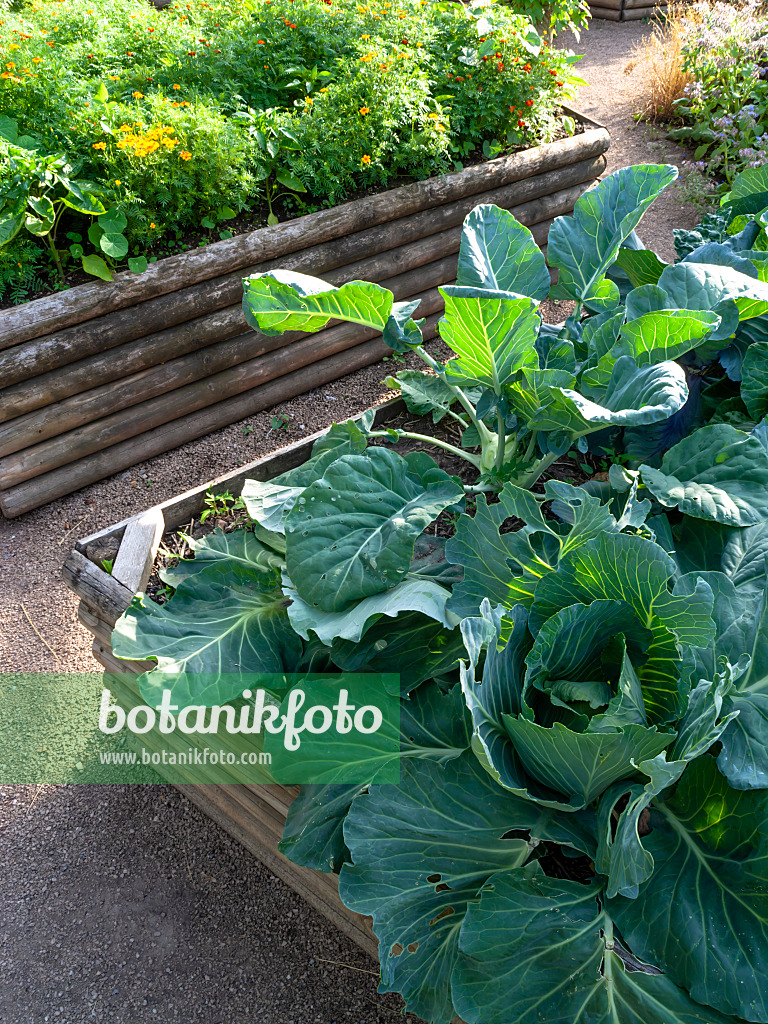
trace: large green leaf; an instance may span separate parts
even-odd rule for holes
[[[636,961],[613,944],[613,924],[598,902],[600,886],[552,878],[526,869],[494,875],[480,891],[480,900],[471,905],[461,928],[459,961],[454,972],[452,990],[456,1010],[468,1024],[612,1024],[726,1024],[726,1019],[705,1007],[698,1006],[664,975],[640,970]]]
[[[639,366],[676,359],[692,349],[719,324],[720,319],[715,313],[699,311],[665,311],[647,313],[625,324],[621,330],[621,350],[632,357]]]
[[[314,784],[301,786],[299,794],[290,805],[281,839],[277,847],[288,859],[302,866],[325,872],[339,872],[343,863],[350,858],[343,836],[343,823],[354,799],[365,789],[365,785]]]
[[[759,341],[748,348],[742,364],[741,396],[750,414],[754,419],[759,420],[768,413],[768,341]]]
[[[737,527],[753,526],[768,519],[768,455],[758,440],[727,424],[715,424],[703,427],[677,444],[664,455],[660,470],[642,464],[640,471],[642,482],[661,503],[670,507],[677,506],[685,514]]]
[[[463,488],[457,478],[448,476],[425,453],[410,453],[405,459],[383,447],[374,447],[362,455],[347,455],[330,464],[322,478],[309,485],[286,518],[286,557],[288,572],[300,596],[312,607],[328,612],[340,612],[356,601],[388,590],[402,580],[408,570],[416,538],[445,508],[463,499]]]
[[[549,232],[547,258],[550,265],[560,269],[556,297],[568,297],[598,309],[608,309],[618,305],[618,290],[603,297],[601,286],[605,272],[615,260],[621,246],[637,226],[646,210],[663,189],[677,178],[677,169],[670,165],[642,164],[615,171],[583,195],[577,202],[572,217],[557,217]]]
[[[768,581],[766,573],[766,559],[768,555],[768,522],[757,526],[734,530],[729,530],[724,542],[720,549],[720,559],[722,571],[729,575],[736,587],[743,591],[748,590],[757,595],[761,595]]]
[[[668,580],[675,575],[676,565],[660,546],[641,537],[618,533],[605,533],[580,546],[559,562],[556,571],[543,578],[537,587],[529,624],[535,634],[548,618],[577,601],[585,604],[604,599],[628,602],[634,609],[642,625],[651,630],[653,637],[646,662],[638,668],[649,722],[662,722],[677,718],[685,706],[686,698],[680,677],[680,659],[676,643],[705,647],[714,638],[714,624],[711,617],[713,598],[708,586],[703,582],[694,594],[677,596],[668,589]]]
[[[634,289],[648,284],[656,284],[661,274],[668,264],[664,263],[653,251],[645,249],[633,249],[626,247],[622,247],[617,256],[615,262],[627,275]]]
[[[528,427],[535,430],[566,431],[573,439],[608,425],[629,426],[654,423],[666,419],[683,407],[688,396],[685,372],[677,363],[669,361],[640,367],[628,356],[621,356],[614,363],[609,380],[602,394],[592,400],[569,388],[553,387],[548,389],[548,402],[540,407],[529,419]]]
[[[674,307],[691,310],[709,310],[723,315],[723,303],[734,302],[738,313],[738,320],[746,320],[768,312],[768,285],[728,267],[690,262],[669,266],[660,277],[658,284],[668,295],[667,308]]]
[[[691,762],[672,796],[652,809],[652,832],[643,841],[654,859],[654,874],[641,887],[638,899],[617,898],[607,905],[630,946],[652,959],[678,984],[685,988],[694,999],[719,1011],[755,1021],[768,1018],[768,854],[764,833],[768,814],[768,793],[734,791],[718,771],[713,757],[705,755]]]
[[[434,580],[426,579],[409,579],[401,581],[388,590],[371,595],[351,604],[340,612],[325,611],[304,600],[293,587],[289,579],[283,578],[284,591],[291,600],[288,612],[292,627],[301,636],[307,639],[311,630],[323,644],[330,645],[337,639],[346,640],[357,643],[370,625],[384,617],[393,618],[404,612],[419,611],[442,626],[451,629],[458,623],[457,617],[446,608],[451,592]]]
[[[731,218],[742,215],[752,215],[761,213],[768,205],[768,169],[763,166],[756,168],[748,168],[739,173],[733,183],[731,190],[723,199],[724,204],[729,208],[728,213]]]
[[[506,296],[502,293],[489,293],[477,288],[463,288],[447,285],[439,289],[445,300],[445,317],[440,322],[440,336],[458,356],[446,364],[447,379],[458,383],[489,388],[497,395],[501,395],[504,387],[524,367],[535,368],[539,366],[535,343],[541,321],[532,299]]]
[[[194,552],[194,559],[181,558],[175,566],[161,570],[160,575],[163,581],[173,587],[178,587],[180,582],[208,568],[220,568],[223,583],[232,566],[242,566],[248,569],[270,573],[284,564],[284,556],[266,541],[270,535],[264,534],[261,539],[248,530],[237,529],[228,533],[218,530],[197,540],[189,538],[187,542]],[[278,549],[282,538],[277,538]]]
[[[403,995],[408,1010],[435,1024],[449,1024],[454,1014],[449,983],[457,956],[459,933],[468,905],[493,873],[520,867],[529,856],[533,844],[521,838],[502,838],[512,830],[535,830],[535,840],[570,841],[572,815],[543,812],[536,804],[500,790],[470,752],[441,765],[432,760],[405,760],[400,785],[375,785],[355,802],[345,822],[344,835],[354,863],[343,867],[340,878],[340,894],[345,904],[356,912],[373,917],[373,931],[378,937],[382,973],[380,991],[398,991]]]
[[[734,684],[725,702],[728,709],[738,713],[722,737],[718,766],[733,788],[740,790],[768,788],[768,590],[758,595],[748,592],[749,610],[742,618],[740,623],[743,627],[742,644],[743,653],[749,656],[750,662],[745,671],[735,675]]]
[[[335,639],[331,649],[331,658],[342,670],[400,674],[400,693],[406,694],[427,679],[451,673],[465,652],[460,631],[456,629],[451,630],[425,615],[420,609],[399,614],[394,620],[383,617],[368,627],[358,641]]]
[[[287,601],[279,587],[279,575],[232,562],[225,575],[217,563],[180,582],[171,600],[161,606],[143,595],[135,598],[116,624],[112,642],[116,656],[128,659],[156,658],[158,667],[140,677],[139,686],[143,697],[150,706],[159,705],[164,687],[170,689],[173,703],[183,707],[191,704],[210,705],[221,704],[242,694],[244,674],[293,672],[302,652],[301,640],[290,626],[286,609]]]
[[[404,401],[408,410],[423,416],[431,413],[433,423],[439,423],[448,413],[451,407],[456,401],[456,394],[434,373],[412,370],[402,370],[393,377],[387,377],[385,382],[389,388],[400,390]]]
[[[496,504],[488,505],[483,495],[478,495],[475,516],[461,515],[454,536],[446,543],[446,558],[464,568],[464,579],[455,585],[447,607],[461,617],[476,614],[485,597],[495,606],[500,604],[509,609],[520,603],[530,606],[538,581],[556,567],[558,559],[590,538],[617,528],[616,521],[606,506],[582,489],[560,481],[548,481],[545,486],[545,500],[557,500],[569,511],[570,530],[558,529],[555,521],[545,519],[540,507],[541,499],[511,483],[506,484]],[[514,532],[500,533],[503,524],[510,518],[523,520],[524,527]]]
[[[571,801],[529,776],[510,739],[504,724],[504,715],[519,714],[522,708],[523,675],[525,667],[525,658],[531,647],[531,638],[527,628],[527,616],[522,605],[516,606],[508,622],[503,619],[499,608],[492,609],[487,599],[481,604],[479,617],[466,617],[461,624],[461,630],[469,657],[467,665],[461,664],[462,687],[466,704],[472,716],[474,732],[472,746],[480,762],[497,782],[506,789],[518,795],[531,798],[546,807],[571,810]],[[505,645],[502,639],[502,630],[511,634]],[[479,669],[483,651],[487,651],[481,674]]]
[[[529,229],[520,224],[510,212],[490,204],[482,204],[475,207],[464,220],[457,272],[457,284],[461,286],[511,292],[541,300],[547,297],[550,286],[550,277],[543,254],[535,242]]]
[[[522,717],[504,715],[503,721],[516,752],[529,774],[538,781],[571,799],[574,807],[586,806],[599,796],[613,783],[634,773],[634,765],[654,757],[674,741],[674,733],[658,733],[655,727],[631,724],[616,732],[573,732],[560,721],[546,727]]]
[[[271,336],[295,330],[314,332],[323,328],[333,318],[383,330],[393,310],[393,294],[379,285],[356,281],[347,283],[337,288],[319,279],[306,275],[277,269],[266,273],[253,275],[245,281],[243,309],[247,321],[255,329]]]

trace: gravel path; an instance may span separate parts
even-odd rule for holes
[[[186,1024],[314,1024],[384,1024],[400,1017],[398,998],[376,995],[376,966],[171,787],[160,786],[0,787],[0,1021],[4,1024],[90,1024],[107,1021],[129,1024],[182,1021]],[[0,520],[0,667],[5,671],[94,671],[89,635],[76,621],[76,600],[60,580],[60,567],[74,540],[372,404],[388,393],[382,382],[390,365],[375,366],[279,407],[289,418],[289,432],[270,433],[271,411],[253,417],[13,521]],[[578,106],[612,131],[609,169],[644,161],[681,160],[674,144],[653,142],[652,133],[632,120],[632,98],[641,83],[638,69],[625,74],[634,46],[650,28],[638,23],[597,22],[574,48],[586,55],[579,72],[594,84],[583,90]],[[643,240],[667,260],[673,257],[671,226],[693,226],[699,215],[672,186],[640,226]],[[39,639],[33,626],[46,638],[52,652]]]

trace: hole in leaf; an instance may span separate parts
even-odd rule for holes
[[[454,914],[455,912],[454,908],[449,906],[445,908],[435,917],[429,922],[430,926],[434,926],[437,922],[444,918]]]
[[[442,884],[437,885],[435,891],[438,892],[448,891],[451,887],[445,883],[440,883]]]
[[[408,943],[407,950],[411,953],[415,953],[418,949],[418,942],[414,942],[409,944]]]
[[[441,880],[441,875],[436,873],[431,875],[427,877],[427,881],[431,883],[439,883]]]
[[[391,957],[399,957],[402,953],[404,948],[401,943],[396,943],[391,947],[390,954]]]

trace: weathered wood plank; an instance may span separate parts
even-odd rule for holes
[[[83,552],[75,548],[69,554],[62,569],[62,573],[67,586],[103,616],[107,622],[115,622],[129,604],[134,592],[128,589],[87,558]]]
[[[130,520],[126,527],[120,547],[112,568],[112,577],[132,593],[143,592],[151,574],[155,557],[165,528],[165,522],[161,511],[153,508]]]

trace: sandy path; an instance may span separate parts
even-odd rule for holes
[[[94,1022],[233,1024],[255,1020],[269,1024],[371,1024],[394,1020],[398,1000],[376,995],[376,966],[169,786],[121,787],[0,787],[0,1020],[7,1024],[90,1024]],[[378,401],[387,390],[380,384],[390,367],[380,364],[281,406],[291,419],[289,435],[269,435],[271,412],[258,415],[13,521],[0,520],[0,664],[4,671],[86,671],[98,668],[90,654],[90,637],[76,620],[76,600],[60,580],[60,568],[74,538],[94,531]],[[609,170],[639,161],[680,160],[673,144],[653,142],[647,129],[632,121],[632,98],[639,85],[639,71],[624,75],[635,42],[650,30],[636,21],[620,25],[597,22],[577,50],[586,54],[580,73],[594,84],[583,90],[578,106],[612,131]],[[690,226],[699,218],[672,187],[647,216],[640,234],[666,260],[673,257],[671,226]],[[54,657],[36,635],[24,611],[55,652]]]

